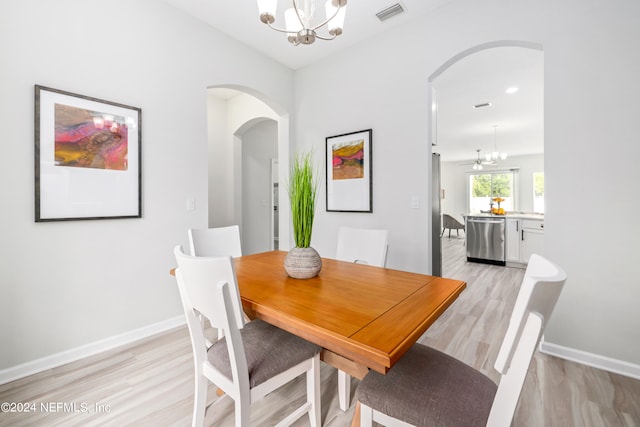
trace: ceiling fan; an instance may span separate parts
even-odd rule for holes
[[[461,165],[471,165],[473,170],[481,170],[483,169],[483,165],[495,165],[498,163],[494,160],[485,160],[481,159],[480,154],[481,149],[477,149],[477,159],[475,160],[471,163],[464,163]]]
[[[480,160],[480,149],[476,150],[478,155],[477,159],[472,163],[468,163],[464,165],[472,165],[473,170],[482,170],[484,165],[497,165],[501,159],[503,162],[508,157],[506,152],[499,153],[497,149],[497,129],[498,125],[494,125],[494,151],[491,153],[486,155],[484,160]]]

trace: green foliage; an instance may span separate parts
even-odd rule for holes
[[[537,197],[543,197],[544,195],[544,173],[535,173],[533,174],[534,182],[534,196]]]
[[[311,152],[306,154],[296,155],[290,171],[289,184],[288,190],[291,206],[291,211],[295,245],[300,248],[306,248],[310,246],[315,209],[315,203],[317,196],[317,183],[314,179],[314,172]]]
[[[472,175],[472,197],[501,197],[505,198],[511,196],[511,174],[507,173],[486,173],[484,174]]]
[[[483,174],[481,175],[476,175],[472,176],[472,197],[491,197],[491,175],[487,174]]]

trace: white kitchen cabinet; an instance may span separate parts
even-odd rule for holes
[[[505,258],[506,262],[520,263],[520,220],[513,218],[506,218],[505,231]]]
[[[520,253],[521,261],[526,264],[532,254],[536,254],[543,255],[544,245],[544,221],[528,220],[523,220],[522,225]]]
[[[536,254],[543,255],[544,245],[544,221],[536,219],[527,219],[514,217],[516,218],[506,218],[505,237],[506,245],[505,252],[506,261],[508,266],[522,267],[526,266],[531,255]]]

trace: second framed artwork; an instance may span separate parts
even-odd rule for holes
[[[326,210],[337,212],[372,212],[373,203],[372,198],[372,129],[328,137],[326,139]]]

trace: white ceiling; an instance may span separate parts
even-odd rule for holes
[[[344,25],[344,32],[336,40],[328,41],[317,40],[314,44],[294,46],[288,42],[285,34],[274,31],[260,21],[256,0],[163,0],[175,7],[203,21],[236,39],[250,46],[292,69],[298,69],[364,40],[372,37],[436,9],[452,0],[349,0]],[[380,11],[396,3],[401,3],[407,11],[383,22],[379,21],[375,14]],[[284,28],[284,10],[291,7],[291,0],[278,0],[278,11],[274,25]],[[321,17],[324,17],[324,0],[315,0]]]
[[[518,47],[500,47],[477,52],[464,58],[453,65],[434,80],[437,102],[437,136],[438,146],[433,150],[441,153],[442,161],[457,161],[477,158],[476,149],[481,149],[481,155],[490,153],[496,144],[498,150],[512,156],[544,153],[543,116],[543,51]],[[512,94],[505,92],[508,87],[517,87],[518,91]],[[491,103],[489,107],[474,109],[473,105]]]
[[[454,64],[434,81],[438,104],[437,147],[433,150],[440,153],[443,161],[459,161],[476,159],[476,149],[481,149],[483,154],[494,150],[494,125],[498,125],[496,138],[499,151],[505,151],[511,156],[543,152],[543,53],[532,49],[509,47],[501,47],[475,53]],[[430,13],[452,0],[349,0],[343,34],[333,41],[318,40],[312,45],[293,46],[286,39],[286,35],[272,30],[259,21],[256,0],[163,0],[179,9],[293,69],[304,67],[364,40],[379,36],[387,30]],[[374,14],[399,1],[407,11],[382,22]],[[282,14],[288,1],[280,0],[276,24],[282,25]],[[473,109],[473,105],[490,101],[493,106],[481,109]],[[518,92],[508,96],[504,91],[511,86],[518,86]],[[318,9],[324,11],[324,0],[319,3]]]

